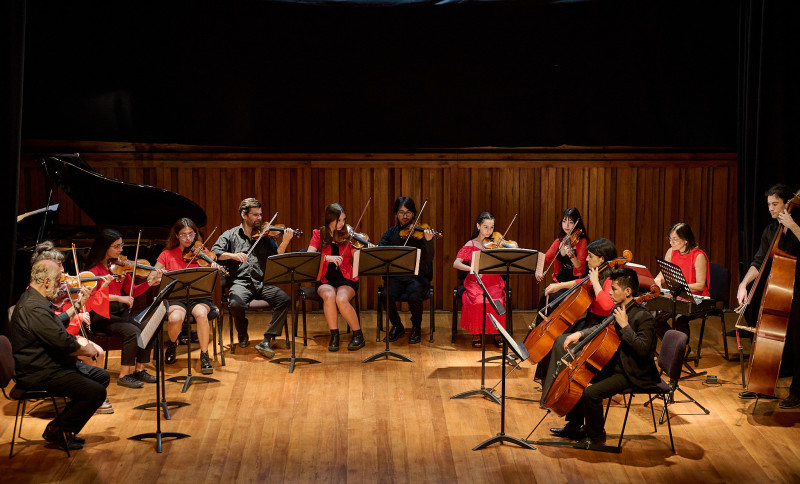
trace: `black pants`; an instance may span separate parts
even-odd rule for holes
[[[63,430],[78,433],[84,426],[106,398],[106,388],[110,382],[109,374],[105,370],[78,362],[76,366],[76,371],[69,371],[50,379],[42,385],[43,389],[57,396],[63,396],[69,399],[65,409],[60,414]]]
[[[269,325],[264,334],[265,339],[275,337],[281,334],[285,325],[291,299],[284,291],[277,287],[265,285],[257,287],[250,283],[235,281],[229,290],[229,307],[234,319],[234,323],[240,340],[247,334],[248,326],[248,321],[245,316],[245,310],[252,299],[265,300],[273,309],[273,314]]]
[[[793,365],[792,371],[793,377],[789,390],[791,394],[800,397],[800,275],[796,271],[795,288],[795,292],[789,319],[786,344],[791,350],[784,352],[784,357],[789,356],[790,360],[785,363]],[[800,269],[800,264],[798,264],[798,269]]]
[[[146,348],[138,348],[138,337],[144,327],[134,320],[127,305],[115,301],[109,303],[109,312],[110,318],[106,318],[95,313],[91,312],[91,324],[92,330],[120,336],[123,340],[121,359],[121,366],[132,366],[137,363],[146,363],[150,361],[152,347],[156,338],[151,338]]]
[[[423,302],[427,295],[431,284],[425,278],[410,276],[402,276],[389,278],[389,304],[388,311],[389,319],[392,325],[397,326],[402,325],[398,311],[396,301],[405,295],[409,306],[412,326],[421,327],[423,306]]]
[[[690,338],[690,320],[688,316],[682,315],[678,315],[675,319],[673,326],[671,328],[669,322],[672,322],[672,314],[665,311],[660,311],[655,319],[655,330],[658,338],[663,340],[664,335],[668,330],[673,329],[680,331],[687,335],[687,338]]]

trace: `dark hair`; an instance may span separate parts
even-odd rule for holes
[[[618,257],[617,249],[613,242],[605,238],[601,238],[593,241],[587,245],[587,250],[596,256],[601,257],[607,262]],[[600,273],[601,280],[607,278],[610,271],[609,267]]]
[[[634,295],[638,292],[639,286],[638,275],[634,270],[628,267],[618,267],[611,270],[608,277],[613,281],[617,282],[621,289],[629,288],[633,292],[630,294]]]
[[[325,207],[324,225],[320,229],[320,245],[317,250],[320,251],[325,247],[333,242],[333,238],[328,228],[329,224],[338,219],[342,213],[346,213],[345,209],[338,203],[332,203]]]
[[[65,255],[56,249],[52,241],[45,241],[36,245],[30,260],[31,266],[41,260],[52,260],[58,263],[63,263],[65,259]]]
[[[785,184],[779,183],[774,185],[765,191],[765,197],[775,196],[781,199],[785,203],[786,203],[793,199],[794,195],[790,188]]]
[[[413,213],[413,217],[417,215],[417,210],[415,206],[415,202],[410,197],[400,196],[395,200],[393,208],[393,212],[396,216],[401,207],[405,206],[409,211]]]
[[[475,223],[473,227],[472,232],[471,239],[474,239],[479,234],[479,230],[477,229],[477,225],[481,224],[483,221],[488,219],[494,221],[495,219],[494,215],[487,211],[480,213],[476,219]]]
[[[577,208],[571,207],[563,211],[559,220],[558,221],[558,233],[557,238],[561,239],[566,236],[566,232],[563,229],[561,222],[566,218],[567,218],[576,223],[574,231],[581,230],[581,234],[579,238],[584,238],[589,240],[588,233],[580,213]]]
[[[675,232],[678,237],[686,241],[689,250],[691,250],[699,247],[696,241],[695,237],[691,228],[687,223],[683,222],[679,222],[674,225],[669,229],[668,234],[668,238],[671,233]]]
[[[250,197],[252,198],[245,198],[240,204],[239,209],[239,213],[244,212],[249,213],[250,208],[261,208],[261,203],[257,199]]]
[[[192,229],[195,233],[195,241],[199,241],[202,242],[202,237],[198,228],[194,222],[190,219],[185,217],[178,220],[171,228],[165,244],[165,250],[170,250],[178,246],[179,242],[177,236],[180,231],[187,227]]]
[[[103,229],[95,239],[87,257],[87,268],[93,267],[104,260],[106,254],[110,246],[117,240],[122,239],[122,234],[114,229]]]

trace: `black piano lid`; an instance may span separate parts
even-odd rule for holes
[[[207,218],[205,211],[193,201],[183,196],[167,190],[147,185],[134,184],[106,177],[96,172],[77,154],[51,154],[39,156],[40,161],[45,171],[58,185],[98,226],[117,226],[122,225],[138,227],[169,228],[181,217],[191,218],[199,228],[207,224]],[[135,209],[124,211],[120,208],[130,202]]]

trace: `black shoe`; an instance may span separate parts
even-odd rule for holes
[[[565,438],[572,440],[581,440],[584,436],[580,426],[567,423],[564,427],[560,428],[551,428],[550,431],[554,436]]]
[[[606,432],[604,431],[599,434],[595,436],[586,436],[578,442],[581,444],[587,446],[595,444],[604,444],[606,441]]]
[[[118,378],[117,383],[118,385],[130,388],[140,388],[144,386],[144,383],[136,378],[129,374],[122,377]]]
[[[416,344],[420,343],[421,339],[421,327],[419,326],[413,326],[411,332],[409,336],[408,343],[411,344]]]
[[[361,330],[357,330],[353,332],[352,339],[348,345],[347,349],[351,351],[359,350],[365,346],[365,341]]]
[[[247,347],[249,343],[249,336],[246,334],[239,334],[238,341],[239,347],[243,348]]]
[[[494,345],[498,348],[502,348],[503,346],[503,341],[501,337],[496,335],[493,341]]]
[[[142,382],[147,383],[156,383],[157,381],[156,376],[150,374],[145,370],[140,370],[142,371],[137,371],[132,374],[134,378]]]
[[[201,352],[200,357],[200,362],[201,362],[200,366],[202,374],[213,374],[213,369],[210,360],[208,352]]]
[[[338,330],[336,330],[331,332],[330,342],[329,343],[328,350],[332,352],[335,352],[339,350],[339,334]]]
[[[176,361],[177,342],[173,342],[169,341],[167,345],[165,352],[165,364],[174,364]]]
[[[800,397],[793,394],[791,394],[781,401],[778,406],[784,409],[794,408],[800,406]]]
[[[748,391],[743,391],[738,394],[739,399],[753,399],[757,398],[758,395],[754,392]]]
[[[43,439],[63,450],[65,443],[64,437],[61,431],[51,424],[49,424],[44,431],[42,435]],[[68,433],[66,437],[66,445],[69,450],[79,450],[83,448],[83,443],[70,438]]]
[[[394,342],[405,334],[405,327],[401,324],[399,325],[393,325],[391,329],[389,330],[388,335],[389,342]]]
[[[270,338],[264,338],[255,348],[258,353],[268,359],[272,358],[275,354],[274,349],[270,345]]]
[[[75,433],[71,432],[66,432],[67,436],[67,438],[77,442],[82,445],[85,444],[85,439],[78,437]]]

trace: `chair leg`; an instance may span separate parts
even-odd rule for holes
[[[698,345],[695,358],[695,368],[698,367],[701,351],[706,320],[706,316],[703,316],[701,326],[700,333],[698,341]]]
[[[626,407],[626,412],[622,428],[621,430],[617,448],[621,451],[621,444],[623,439],[624,433],[626,426],[627,420],[632,402],[633,398],[633,395],[631,394]]]
[[[654,409],[652,403],[650,405],[652,418],[654,426],[654,432],[657,432],[657,426],[655,417],[654,413]],[[648,394],[648,399],[651,403],[653,399],[653,398],[652,394]]]
[[[59,428],[63,443],[65,452],[66,452],[68,457],[71,457],[67,440],[66,432],[63,428],[63,425],[61,424],[60,415],[57,404],[55,400],[55,397],[51,396],[51,398],[56,414],[56,422]]]
[[[212,341],[213,352],[214,356],[214,360],[217,361],[217,318],[215,318],[209,322],[209,330]],[[213,325],[212,322],[213,321]]]
[[[675,449],[672,432],[671,429],[671,425],[669,413],[667,409],[667,395],[665,394],[666,395],[662,395],[662,397],[664,401],[664,410],[666,413],[668,425],[668,430],[670,438],[671,447],[674,454],[676,452]]]
[[[216,324],[218,333],[218,341],[220,357],[221,366],[226,366],[225,360],[223,338],[224,314],[221,313]]]
[[[383,314],[383,303],[385,298],[385,294],[382,295],[379,291],[378,295],[378,299],[376,309],[376,318],[377,316],[376,325],[376,342],[381,342],[381,333],[383,330],[382,318]]]
[[[303,295],[301,298],[302,310],[303,332],[303,346],[307,346],[307,327],[306,304],[306,299]]]
[[[451,343],[454,344],[455,342],[457,332],[458,318],[457,295],[458,294],[454,291],[453,303],[452,308],[452,318]]]
[[[20,408],[23,401],[18,400],[13,431],[12,432],[12,440],[9,455],[9,459],[13,457],[13,449],[15,441],[17,429],[17,423],[20,418]],[[21,421],[20,423],[20,433],[21,431]],[[24,419],[24,413],[23,416]]]
[[[729,357],[727,339],[727,334],[725,321],[725,317],[724,310],[720,315],[721,324],[721,328],[722,334],[721,333],[724,349],[725,359],[727,360],[731,359]]]
[[[435,323],[435,316],[434,297],[432,294],[429,298],[430,325],[430,330],[429,343],[434,343]]]

